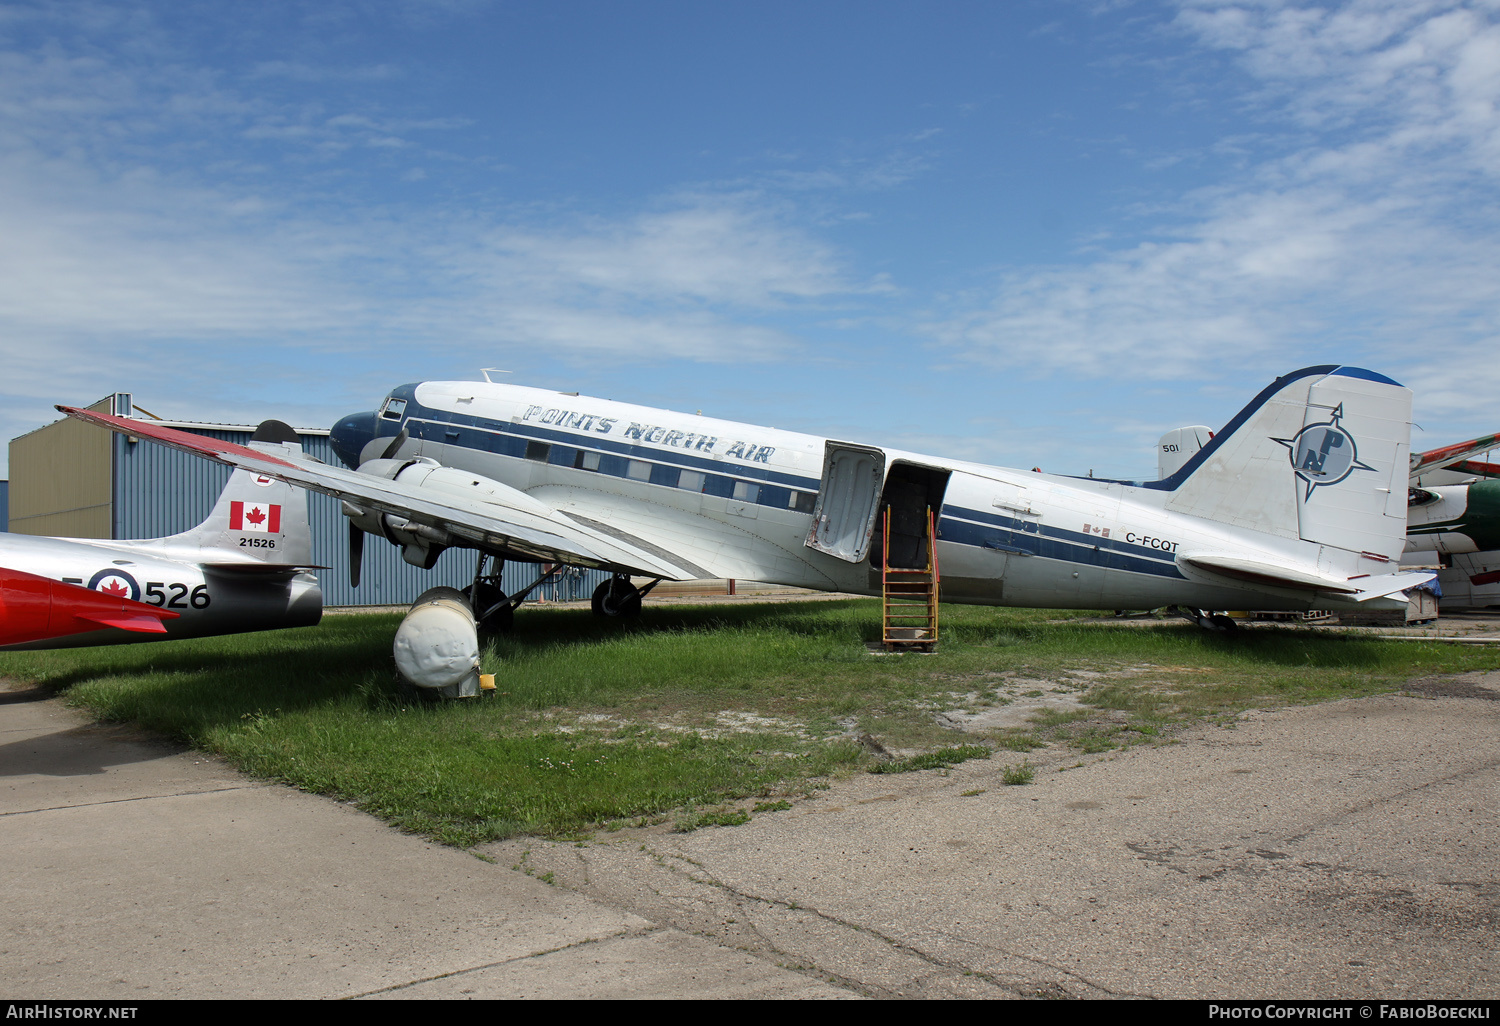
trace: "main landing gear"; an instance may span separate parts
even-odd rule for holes
[[[557,563],[516,594],[507,596],[500,585],[504,559],[480,553],[472,583],[465,592],[447,587],[430,589],[418,598],[397,630],[393,648],[399,674],[425,698],[463,698],[477,696],[481,691],[480,637],[509,630],[513,623],[515,608],[538,587],[567,572],[567,566]],[[627,574],[616,574],[594,591],[592,606],[594,614],[622,621],[639,615],[643,598],[660,580],[653,580],[643,588],[635,586]]]
[[[1167,610],[1191,621],[1204,629],[1224,633],[1237,631],[1238,627],[1235,619],[1223,614],[1216,614],[1209,610],[1195,609],[1173,606]]]
[[[601,583],[593,593],[591,603],[593,613],[598,616],[614,619],[628,619],[639,615],[643,598],[659,583],[659,579],[651,582],[643,588],[637,588],[627,575],[616,574],[609,580]]]

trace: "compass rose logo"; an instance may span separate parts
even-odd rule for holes
[[[1344,414],[1341,403],[1332,413],[1330,421],[1306,426],[1290,439],[1272,439],[1288,448],[1291,463],[1298,478],[1308,485],[1302,499],[1307,500],[1316,488],[1338,484],[1344,480],[1355,470],[1372,471],[1376,469],[1358,460],[1356,439],[1339,423]]]

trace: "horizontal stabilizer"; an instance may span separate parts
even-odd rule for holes
[[[1302,590],[1321,591],[1352,595],[1361,589],[1346,580],[1326,576],[1307,569],[1226,555],[1185,555],[1178,558],[1178,562],[1207,573],[1255,584]]]
[[[1321,574],[1309,569],[1232,556],[1216,555],[1179,556],[1178,562],[1201,572],[1251,584],[1351,597],[1360,602],[1387,596],[1430,582],[1436,575],[1431,571],[1406,571],[1389,574],[1342,579]]]
[[[1352,579],[1349,583],[1358,583],[1360,587],[1354,598],[1361,601],[1388,596],[1433,582],[1437,576],[1435,571],[1423,570],[1421,571],[1406,571],[1383,575]]]

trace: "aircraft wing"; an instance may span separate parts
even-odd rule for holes
[[[1454,473],[1488,479],[1500,478],[1500,464],[1469,460],[1463,460],[1459,462],[1448,464],[1444,469]]]
[[[339,499],[364,511],[389,515],[452,535],[455,544],[469,545],[490,551],[522,554],[538,561],[567,563],[674,580],[688,580],[699,576],[696,567],[659,544],[651,544],[627,535],[615,535],[581,522],[519,490],[489,480],[484,500],[332,466],[307,455],[285,450],[279,455],[142,421],[58,405],[66,415]]]
[[[1500,447],[1500,432],[1468,441],[1420,453],[1415,453],[1411,455],[1410,478],[1414,481],[1422,473],[1450,467],[1455,464],[1466,461],[1472,456],[1482,452]]]
[[[564,486],[546,486],[535,491],[535,496],[560,510],[575,521],[649,551],[671,552],[674,561],[691,572],[691,579],[730,578],[744,580],[773,580],[806,577],[810,569],[798,553],[787,552],[774,542],[718,520],[711,531],[703,530],[704,518],[696,513],[645,502],[622,502],[613,497]],[[826,577],[824,587],[836,591],[838,583]]]

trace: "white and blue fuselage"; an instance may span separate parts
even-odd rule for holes
[[[1209,609],[1371,608],[1371,599],[1333,595],[1281,578],[1267,580],[1255,567],[1291,567],[1290,576],[1343,580],[1389,573],[1400,554],[1364,547],[1365,534],[1340,545],[1297,523],[1301,489],[1310,497],[1319,483],[1295,471],[1295,439],[1256,440],[1285,466],[1285,493],[1267,497],[1255,479],[1242,481],[1241,509],[1226,511],[1237,482],[1215,479],[1214,446],[1167,482],[1125,483],[1004,469],[534,388],[482,382],[429,382],[395,388],[376,412],[348,416],[332,431],[335,448],[351,467],[376,458],[423,458],[500,482],[593,527],[660,549],[693,576],[751,579],[822,590],[879,593],[878,550],[859,538],[866,507],[876,505],[897,479],[924,493],[935,513],[942,598],[976,604],[1090,608],[1151,608],[1172,604]],[[1266,390],[1221,434],[1226,438],[1275,400],[1288,376]],[[852,544],[809,544],[824,526],[843,517],[854,537]],[[1195,554],[1253,568],[1230,577],[1184,559]],[[854,484],[841,484],[835,453],[855,454]],[[1377,609],[1396,605],[1396,599],[1374,599]],[[861,486],[859,458],[872,483]],[[1201,468],[1194,490],[1182,487]]]

